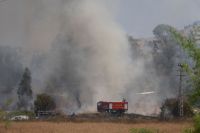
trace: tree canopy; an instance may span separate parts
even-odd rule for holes
[[[30,109],[32,105],[31,106],[32,96],[31,81],[31,73],[29,69],[27,68],[26,67],[22,77],[21,81],[19,85],[19,87],[17,91],[18,97],[18,108],[24,110],[30,110]]]
[[[56,108],[56,104],[53,98],[47,94],[43,93],[44,94],[38,94],[36,100],[34,102],[34,108],[35,112],[42,111],[51,111],[55,109]]]
[[[183,36],[182,34],[175,29],[173,28],[170,29],[170,30],[172,34],[175,39],[182,47],[186,52],[191,59],[193,60],[193,64],[192,65],[186,62],[182,64],[186,72],[188,72],[189,75],[191,79],[192,83],[193,90],[191,94],[190,96],[189,94],[190,100],[193,103],[198,103],[200,100],[200,49],[197,45],[193,39]]]

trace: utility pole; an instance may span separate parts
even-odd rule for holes
[[[179,82],[178,97],[178,102],[179,116],[182,117],[184,116],[184,112],[183,107],[184,109],[183,105],[184,106],[183,100],[183,96],[182,83],[183,76],[185,76],[183,73],[183,64],[178,64],[179,68],[178,72],[179,70],[179,76],[178,74],[179,78],[180,81]]]

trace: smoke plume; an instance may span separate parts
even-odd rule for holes
[[[49,61],[51,68],[48,78],[49,78],[48,85],[46,89],[49,90],[57,96],[59,96],[58,100],[62,101],[60,107],[64,108],[68,111],[87,110],[91,107],[92,109],[98,100],[107,100],[114,101],[121,100],[127,84],[129,80],[129,73],[128,73],[130,61],[129,56],[129,45],[125,34],[113,20],[111,14],[103,7],[101,2],[92,0],[70,0],[65,2],[63,9],[62,16],[61,30],[54,41],[51,54],[52,58]]]
[[[128,38],[126,34],[115,21],[114,11],[110,11],[109,5],[104,5],[109,3],[102,0],[23,0],[17,2],[10,7],[18,14],[23,14],[22,16],[15,18],[19,21],[10,21],[11,25],[19,25],[8,30],[16,31],[7,33],[1,43],[5,43],[8,38],[10,47],[21,47],[19,52],[12,54],[21,55],[17,61],[9,64],[14,74],[17,69],[15,81],[12,85],[13,89],[17,87],[21,74],[24,67],[30,68],[32,75],[32,89],[34,94],[43,93],[47,93],[55,99],[58,109],[66,113],[79,112],[96,111],[96,103],[101,100],[104,101],[119,101],[123,98],[127,99],[129,103],[129,112],[134,112],[142,114],[151,114],[159,112],[159,108],[163,100],[175,96],[177,80],[176,75],[172,72],[176,70],[177,56],[177,52],[176,44],[171,42],[171,40],[161,36],[162,32],[155,33],[157,39],[161,41],[158,45],[158,49],[154,49],[155,42],[147,40],[136,40],[132,38]],[[148,95],[139,95],[145,92],[152,92],[156,92]],[[1,76],[2,81],[6,80],[6,76]],[[5,58],[1,58],[0,62],[4,63]],[[16,89],[7,90],[12,93]],[[10,2],[8,1],[6,6],[8,7]],[[0,86],[5,86],[2,82]],[[13,5],[18,7],[14,8]]]

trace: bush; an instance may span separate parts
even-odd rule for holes
[[[194,133],[200,133],[200,114],[196,115],[195,114],[194,121]]]
[[[6,112],[2,110],[0,110],[0,120],[3,120],[6,115]]]
[[[140,128],[141,129],[132,128],[130,131],[130,133],[159,133],[159,132],[158,128],[156,131],[156,129],[152,129]]]
[[[56,108],[56,104],[54,100],[51,96],[48,95],[43,93],[44,94],[41,94],[37,95],[37,99],[34,101],[34,109],[36,113],[39,111],[51,111],[55,109]]]
[[[29,118],[34,118],[35,117],[35,113],[30,111],[11,111],[13,112],[9,112],[7,115],[8,118],[11,118],[15,116],[24,115],[29,116]]]
[[[4,127],[5,129],[9,129],[11,126],[11,121],[10,120],[6,120],[4,123]]]
[[[182,132],[185,133],[194,133],[194,129],[192,128],[187,128]]]
[[[179,104],[178,99],[173,98],[171,99],[166,99],[163,104],[161,108],[161,118],[165,118],[169,116],[170,114],[173,117],[179,117],[179,106],[178,106]],[[193,111],[191,105],[185,100],[184,99],[183,106],[184,116],[187,117],[193,116]]]
[[[8,113],[2,110],[0,110],[0,120],[3,121],[4,125],[4,127],[6,130],[10,128],[11,126],[11,122],[8,118]]]
[[[200,133],[200,114],[196,115],[195,114],[194,120],[194,124],[193,128],[188,128],[183,131],[183,133]]]

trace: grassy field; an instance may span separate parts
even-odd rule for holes
[[[130,133],[130,129],[135,128],[142,128],[159,129],[159,133],[181,133],[184,128],[190,127],[192,126],[191,122],[154,122],[134,123],[127,124],[125,123],[107,123],[102,122],[98,123],[98,122],[95,123],[85,122],[80,123],[66,122],[19,122],[10,122],[6,129],[5,127],[5,123],[0,123],[0,133]]]

